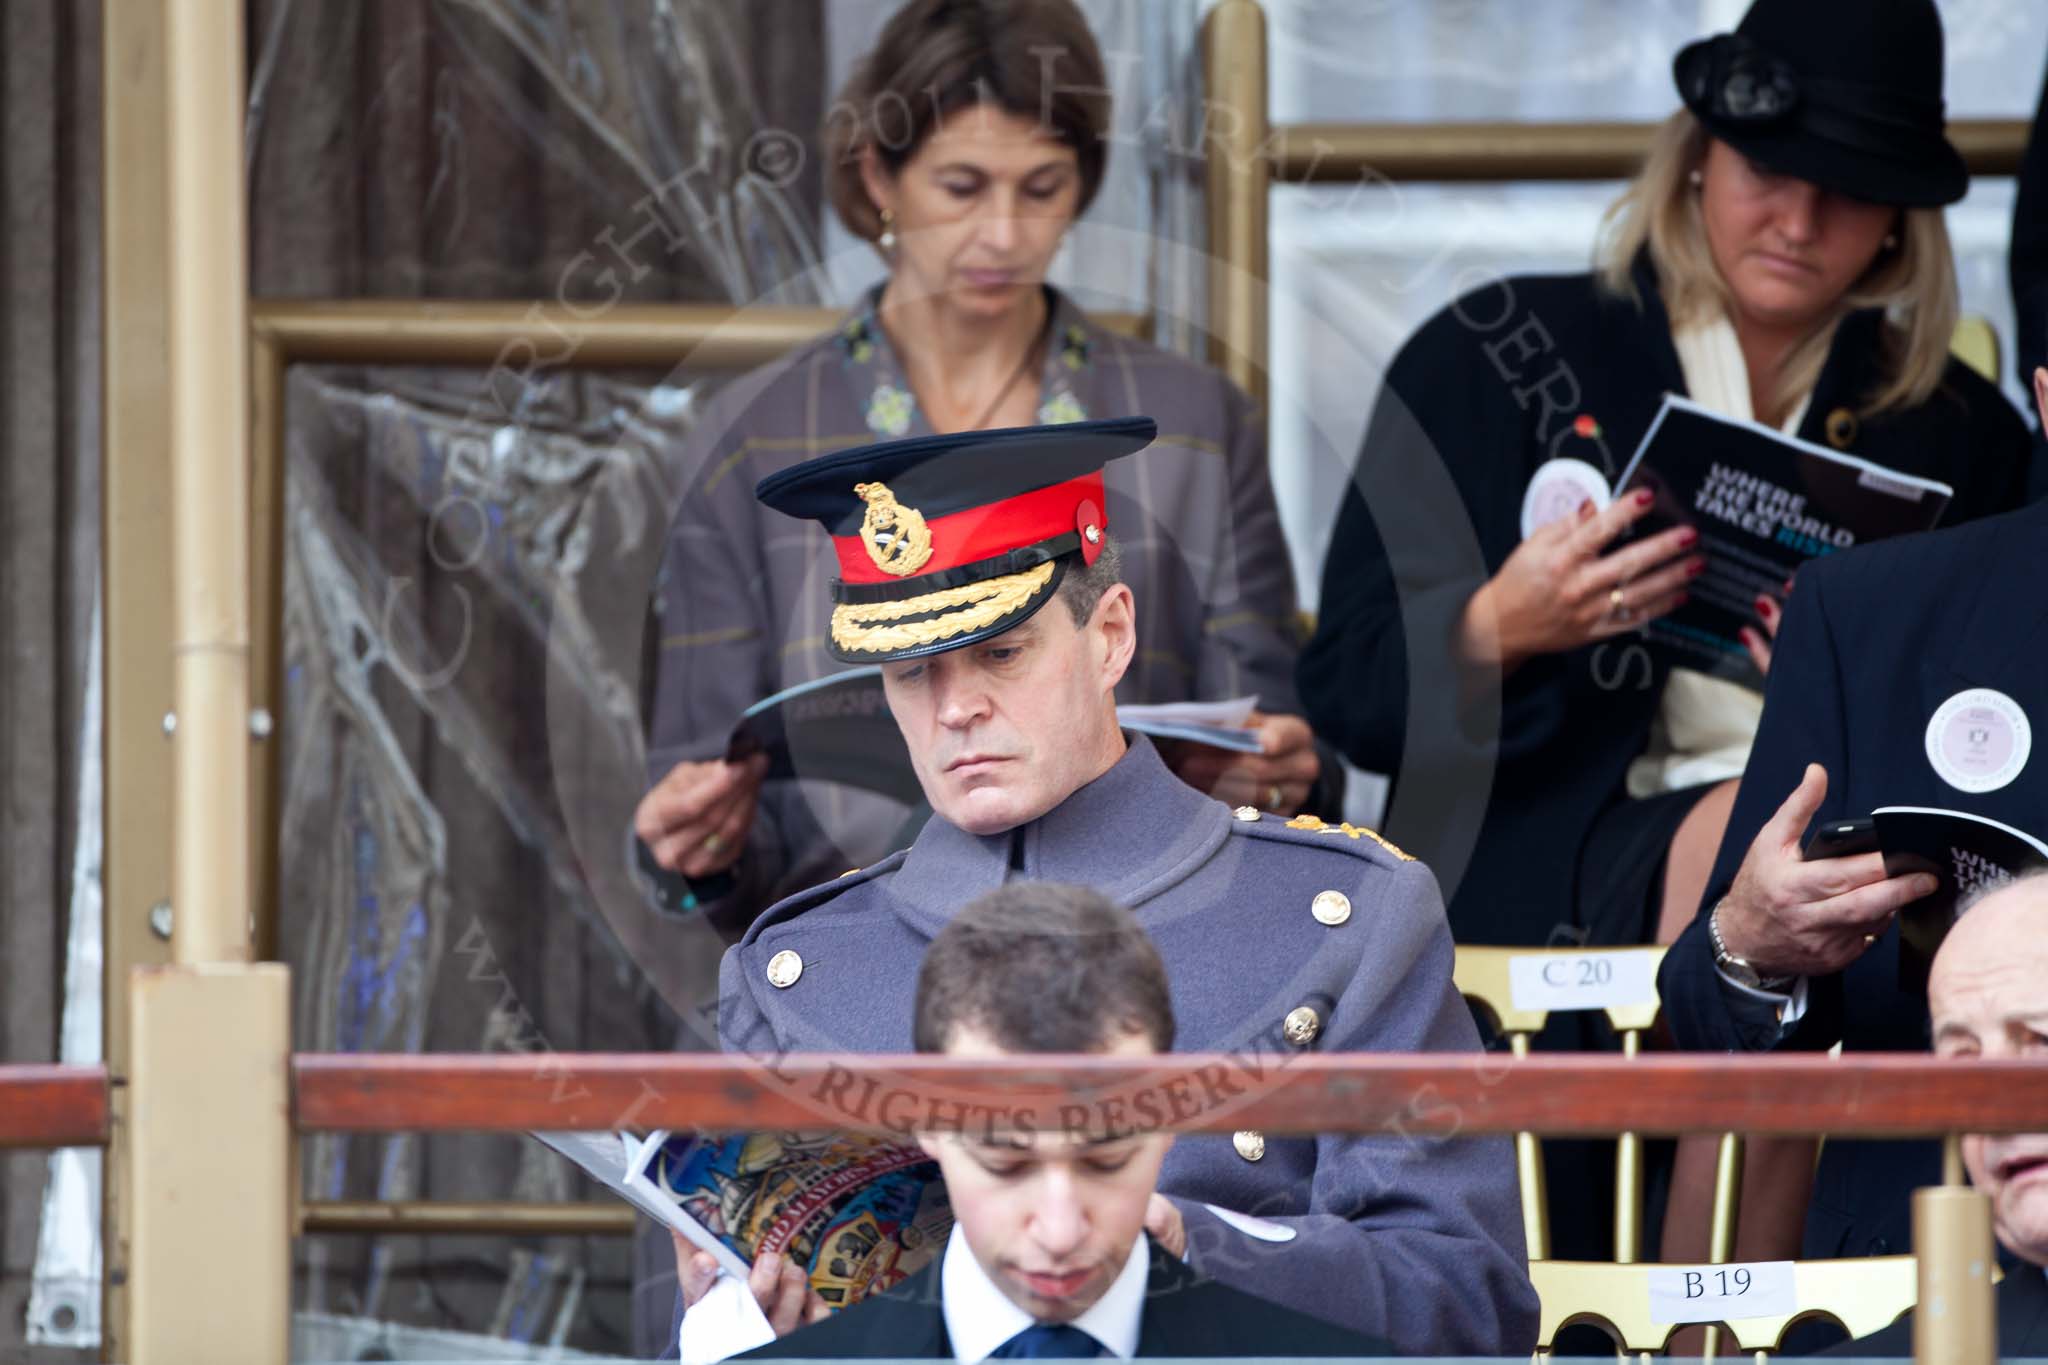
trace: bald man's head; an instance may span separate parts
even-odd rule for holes
[[[1936,957],[1928,981],[1935,1050],[1943,1057],[2048,1058],[2048,875],[2034,875],[1984,897],[1957,920]],[[1973,1182],[1992,1197],[1997,1237],[2010,1251],[2036,1264],[2048,1265],[2048,1134],[1965,1137],[1962,1151]]]

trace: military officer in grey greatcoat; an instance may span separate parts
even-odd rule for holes
[[[1202,1102],[1224,1104],[1310,1051],[1478,1051],[1475,1028],[1451,981],[1452,945],[1437,884],[1427,868],[1365,829],[1226,807],[1176,780],[1147,740],[1118,728],[1112,691],[1135,652],[1133,604],[1103,518],[1102,464],[1148,444],[1154,424],[1144,418],[915,438],[824,456],[764,479],[756,493],[771,508],[824,523],[840,561],[829,635],[838,658],[881,665],[885,692],[934,815],[908,849],[773,906],[722,960],[719,1026],[723,1047],[768,1056],[794,1050],[912,1051],[912,987],[924,949],[958,906],[1004,881],[1027,878],[1091,885],[1135,911],[1167,963],[1183,1049],[1237,1054],[1238,1069]],[[1292,1139],[1249,1131],[1182,1138],[1167,1158],[1149,1231],[1202,1274],[1424,1354],[1524,1354],[1533,1347],[1537,1302],[1528,1278],[1510,1147],[1502,1139],[1343,1134]],[[771,1319],[804,1316],[799,1300],[754,1286]],[[701,1264],[683,1265],[684,1297],[696,1304],[709,1277]]]

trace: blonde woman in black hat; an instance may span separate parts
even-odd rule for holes
[[[1431,862],[1445,880],[1454,935],[1465,943],[1668,943],[1695,914],[1761,708],[1756,691],[1679,666],[1640,637],[1644,623],[1672,611],[1703,566],[1686,528],[1631,541],[1624,534],[1648,508],[1631,497],[1599,507],[1668,392],[1954,488],[1948,522],[2012,508],[2022,500],[2030,451],[2023,423],[1995,387],[1948,356],[1958,297],[1941,207],[1964,195],[1967,173],[1943,130],[1941,25],[1931,0],[1756,0],[1737,30],[1687,46],[1673,64],[1683,107],[1659,128],[1642,171],[1614,207],[1590,274],[1500,279],[1470,292],[1422,327],[1390,365],[1328,556],[1318,629],[1297,674],[1312,723],[1359,765],[1396,774],[1387,833]],[[1538,476],[1590,489],[1576,513],[1537,528],[1523,506]],[[1757,668],[1766,668],[1782,602],[1763,596],[1744,642]]]
[[[650,726],[650,785],[635,824],[654,861],[695,888],[684,902],[735,934],[760,907],[906,843],[903,806],[870,793],[806,782],[762,798],[759,768],[720,761],[741,709],[766,694],[837,670],[825,647],[816,548],[772,524],[749,495],[758,479],[806,458],[882,439],[1131,415],[1156,417],[1162,434],[1152,449],[1112,473],[1108,494],[1147,644],[1118,693],[1128,703],[1256,697],[1263,754],[1180,749],[1170,759],[1181,776],[1224,800],[1292,815],[1326,772],[1294,694],[1296,593],[1267,467],[1262,418],[1245,395],[1208,367],[1105,329],[1044,280],[1056,253],[1101,184],[1111,141],[1109,83],[1095,40],[1073,0],[913,0],[895,13],[825,118],[826,193],[841,220],[886,260],[890,274],[832,334],[727,386],[695,424],[663,576],[660,660]]]

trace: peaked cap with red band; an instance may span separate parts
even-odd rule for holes
[[[1118,419],[916,437],[837,452],[779,471],[758,483],[755,496],[776,511],[821,522],[832,536],[839,564],[827,648],[840,661],[870,663],[917,657],[968,645],[1019,625],[1051,599],[1072,560],[1093,565],[1107,533],[1102,468],[1106,462],[1146,447],[1157,433],[1150,418]]]

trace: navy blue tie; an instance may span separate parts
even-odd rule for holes
[[[1064,1359],[1096,1358],[1108,1354],[1101,1343],[1084,1331],[1070,1325],[1036,1324],[1020,1332],[991,1353],[991,1359],[1059,1358]]]

